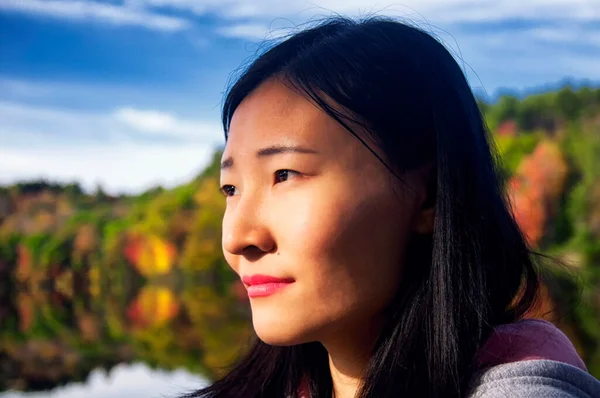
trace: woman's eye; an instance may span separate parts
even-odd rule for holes
[[[233,196],[236,194],[236,190],[235,186],[231,185],[225,185],[220,188],[220,190],[224,196],[228,197]]]
[[[284,182],[293,177],[299,175],[299,173],[295,171],[291,170],[283,169],[284,170],[279,170],[275,172],[275,183],[277,183]]]

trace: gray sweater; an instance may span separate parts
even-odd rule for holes
[[[536,397],[553,398],[600,398],[600,382],[588,373],[574,366],[564,363],[551,360],[527,360],[498,365],[475,374],[471,384],[472,389],[466,397],[471,398],[532,398]]]

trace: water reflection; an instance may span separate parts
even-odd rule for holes
[[[238,358],[252,336],[248,300],[243,286],[223,259],[220,246],[221,222],[225,201],[217,188],[220,153],[216,153],[212,163],[203,175],[191,182],[169,191],[156,189],[137,197],[110,197],[101,192],[91,195],[84,194],[77,187],[53,185],[43,182],[18,185],[8,189],[0,189],[0,204],[5,203],[4,212],[0,212],[0,390],[48,396],[49,391],[63,391],[101,384],[118,383],[100,375],[105,371],[116,380],[124,371],[121,364],[142,363],[154,372],[166,372],[184,369],[208,382],[214,379]],[[147,383],[137,382],[131,385],[130,394],[120,391],[109,396],[143,396]]]
[[[242,354],[244,343],[252,339],[247,300],[240,293],[243,288],[228,276],[224,279],[200,273],[172,271],[157,279],[141,279],[126,265],[111,270],[104,264],[88,264],[80,268],[72,266],[43,269],[15,268],[15,278],[0,280],[0,391],[13,391],[0,397],[40,397],[69,396],[107,396],[94,394],[109,393],[111,397],[144,396],[146,390],[153,392],[162,391],[157,383],[167,384],[182,381],[187,388],[198,384],[198,380],[208,383]],[[122,367],[126,363],[145,363],[131,367]],[[184,369],[171,374],[165,371]],[[152,378],[152,384],[143,381]],[[17,282],[6,283],[11,279]]]
[[[207,384],[207,380],[182,369],[170,372],[154,370],[142,363],[136,363],[131,365],[119,364],[108,372],[97,369],[91,372],[85,383],[75,383],[49,391],[29,393],[11,391],[0,393],[0,398],[109,398],[129,398],[133,397],[162,398],[176,397],[186,392],[203,387]]]

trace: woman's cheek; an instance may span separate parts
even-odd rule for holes
[[[290,250],[294,252],[301,252],[302,257],[313,256],[318,256],[323,253],[335,238],[337,227],[343,211],[343,207],[341,203],[336,204],[331,195],[316,189],[311,192],[290,192],[287,198],[271,208],[275,211],[272,223],[280,250]]]

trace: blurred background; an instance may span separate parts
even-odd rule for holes
[[[310,21],[336,13],[352,16],[375,14],[401,17],[438,36],[455,54],[477,96],[505,164],[516,218],[534,248],[563,260],[567,267],[548,267],[544,289],[544,314],[570,337],[592,374],[600,378],[600,83],[600,0],[442,0],[387,2],[364,0],[289,1],[261,0],[0,0],[0,397],[171,397],[209,383],[238,356],[252,334],[246,294],[221,257],[220,221],[225,202],[218,191],[218,163],[224,139],[219,122],[220,102],[234,71],[264,50],[267,43]]]

